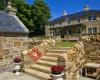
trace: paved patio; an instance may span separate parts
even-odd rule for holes
[[[1,73],[0,76],[0,80],[40,80],[38,79],[37,79],[29,75],[22,73],[21,75],[17,76],[13,73],[11,72],[3,72],[5,73]]]

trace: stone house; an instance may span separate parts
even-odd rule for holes
[[[63,15],[62,16],[50,21],[48,25],[45,26],[45,32],[46,34],[44,35],[49,36],[56,36],[60,35],[62,37],[67,36],[65,37],[70,36],[75,36],[73,35],[77,36],[76,35],[78,36],[82,34],[91,34],[100,33],[100,10],[90,10],[88,6],[86,5],[82,11],[70,14],[68,14],[64,11]]]
[[[1,59],[0,64],[0,69],[1,69],[7,66],[8,64],[9,66],[11,62],[13,57],[15,56],[13,55],[20,54],[21,54],[22,51],[28,48],[28,35],[29,31],[26,27],[20,20],[16,15],[16,11],[15,9],[11,7],[10,2],[7,7],[7,11],[0,11],[0,61]]]

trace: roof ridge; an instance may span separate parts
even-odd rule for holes
[[[29,33],[29,31],[26,27],[17,16],[13,16],[22,27],[23,28],[25,32]]]
[[[100,10],[93,10],[83,11],[84,10],[77,12],[73,13],[63,16],[58,17],[48,22],[52,22],[50,23],[55,22],[59,20],[68,18],[77,17],[79,16],[80,17],[84,15],[90,14],[91,13],[100,12]]]

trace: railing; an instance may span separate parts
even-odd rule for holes
[[[96,38],[100,39],[100,33],[95,33],[97,34],[71,34],[65,35],[65,37],[61,40],[73,41],[77,41],[83,39],[89,39],[87,40],[94,39],[95,41]]]
[[[73,41],[78,41],[81,37],[81,35],[79,34],[67,34],[69,35],[65,35],[65,37],[61,40]]]
[[[82,35],[82,39],[85,41],[100,41],[100,33],[96,33],[94,34],[84,34]]]

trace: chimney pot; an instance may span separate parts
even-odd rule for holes
[[[88,11],[89,9],[88,5],[85,5],[84,7],[84,11]]]
[[[11,6],[11,2],[8,2],[7,11],[9,15],[14,16],[16,15],[16,9]]]
[[[63,14],[64,17],[65,15],[66,17],[67,13],[64,9]]]

